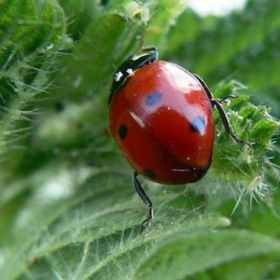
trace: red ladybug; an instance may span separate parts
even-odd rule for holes
[[[155,47],[144,48],[142,55],[132,55],[119,67],[115,74],[109,97],[110,110],[109,114],[111,131],[124,156],[135,170],[133,174],[133,183],[139,195],[149,208],[149,213],[147,219],[143,221],[141,231],[146,224],[150,225],[153,215],[153,207],[152,203],[141,186],[137,178],[138,173],[155,182],[167,184],[181,184],[195,182],[202,178],[207,172],[211,164],[214,143],[215,127],[213,113],[214,106],[218,109],[226,130],[239,145],[250,144],[239,139],[234,133],[226,114],[221,105],[227,99],[216,100],[202,79],[177,65],[166,61],[158,61],[158,53]],[[232,99],[236,96],[228,96]]]

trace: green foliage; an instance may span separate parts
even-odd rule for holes
[[[142,265],[137,272],[135,279],[182,279],[187,276],[191,276],[198,273],[203,273],[206,269],[210,269],[214,279],[220,278],[220,273],[223,273],[223,279],[253,279],[260,279],[267,270],[267,266],[271,260],[279,258],[279,243],[275,240],[258,234],[240,231],[233,231],[221,232],[210,235],[200,234],[170,242],[163,247],[159,249],[149,258]],[[257,271],[258,275],[254,276]],[[220,266],[224,266],[222,270]],[[246,266],[243,265],[246,261]]]
[[[244,10],[220,18],[212,16],[201,18],[188,8],[185,1],[166,0],[146,1],[119,0],[109,1],[85,0],[74,1],[36,0],[1,0],[0,5],[0,107],[0,279],[179,279],[280,279],[279,263],[280,252],[279,231],[280,196],[277,189],[279,180],[280,151],[277,131],[279,124],[274,115],[279,117],[279,37],[280,31],[279,0],[250,0]],[[223,105],[237,136],[251,143],[251,147],[240,147],[227,134],[216,111],[215,114],[217,134],[211,169],[204,178],[196,183],[178,187],[160,186],[141,178],[141,182],[154,202],[156,213],[154,223],[143,234],[139,234],[140,224],[148,211],[133,190],[130,179],[131,169],[122,157],[108,131],[107,102],[112,77],[117,66],[129,55],[140,50],[141,44],[158,46],[160,58],[176,62],[201,76],[210,85],[215,97],[221,99],[233,94],[240,96]]]

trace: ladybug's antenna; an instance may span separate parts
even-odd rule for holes
[[[145,34],[145,29],[144,25],[143,25],[140,30],[139,33],[136,38],[139,42],[139,48],[141,51],[144,47],[145,43],[144,44]]]

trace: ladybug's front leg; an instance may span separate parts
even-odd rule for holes
[[[138,194],[142,200],[149,208],[148,217],[142,222],[141,226],[140,233],[144,231],[146,225],[149,226],[150,226],[151,222],[154,217],[154,210],[152,202],[147,195],[139,182],[137,178],[139,172],[135,171],[133,173],[132,181],[133,179],[133,184]]]
[[[223,108],[221,104],[228,101],[233,98],[237,98],[237,96],[235,95],[230,95],[225,98],[215,100],[210,90],[203,80],[204,79],[200,78],[197,74],[195,76],[203,87],[206,92],[207,95],[211,102],[213,108],[216,107],[222,120],[224,126],[226,131],[240,146],[244,146],[246,145],[250,147],[252,146],[252,144],[240,139],[239,138],[235,133],[231,125],[227,115]]]
[[[229,121],[228,117],[221,104],[223,101],[224,103],[226,99],[222,99],[224,100],[212,100],[212,106],[217,108],[217,110],[218,110],[223,123],[226,131],[240,146],[244,146],[246,145],[250,147],[251,147],[251,143],[249,143],[243,140],[239,139],[239,138],[235,133]]]

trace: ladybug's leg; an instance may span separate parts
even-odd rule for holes
[[[138,172],[136,171],[134,171],[132,179],[133,180],[133,184],[138,194],[142,200],[149,208],[148,217],[142,222],[140,232],[143,232],[145,225],[150,226],[151,222],[154,217],[154,211],[152,202],[147,195],[139,182],[137,178],[138,174]]]
[[[228,117],[221,104],[223,102],[219,100],[212,100],[212,106],[217,108],[219,112],[220,116],[222,120],[226,131],[240,146],[242,146],[249,145],[247,146],[251,147],[251,144],[243,140],[239,139],[237,135],[235,134],[233,129],[229,121]]]
[[[230,95],[227,97],[223,99],[219,99],[215,100],[212,93],[203,80],[199,76],[195,75],[195,76],[201,84],[205,90],[211,102],[213,108],[215,107],[217,108],[223,123],[226,131],[239,145],[243,146],[247,145],[247,146],[251,147],[251,144],[247,142],[240,139],[239,138],[235,133],[231,125],[227,115],[223,108],[221,104],[224,102],[228,102],[228,100],[233,98],[237,98],[237,96],[235,95]]]

